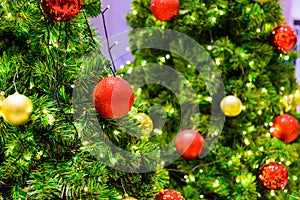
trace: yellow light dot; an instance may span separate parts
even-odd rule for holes
[[[209,51],[212,50],[213,47],[210,45],[208,46],[207,47],[207,48]]]
[[[250,141],[247,139],[244,140],[244,141],[246,145],[250,145]]]
[[[144,66],[148,63],[146,62],[148,61],[144,60],[141,65]]]
[[[258,112],[258,115],[262,115],[262,111],[260,109]]]
[[[264,151],[264,148],[262,147],[259,148],[260,151]]]

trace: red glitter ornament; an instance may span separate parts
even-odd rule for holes
[[[82,6],[82,0],[41,0],[42,7],[46,15],[52,19],[59,22],[66,21],[70,20],[76,17],[80,11],[80,10]]]
[[[276,162],[270,162],[270,163],[263,165],[258,176],[259,181],[261,182],[263,186],[270,190],[279,190],[284,188],[288,182],[288,172],[284,166]]]
[[[180,192],[174,190],[166,189],[156,195],[155,198],[155,200],[185,200],[183,196],[182,196]]]
[[[292,116],[288,114],[283,114],[278,116],[274,119],[273,124],[270,131],[273,137],[275,137],[286,143],[288,143],[294,141],[298,136],[299,128],[299,124],[297,119]]]
[[[175,144],[177,152],[184,158],[187,159],[194,159],[198,158],[201,153],[202,150],[205,142],[203,136],[195,130],[189,129],[190,130],[185,130],[179,133],[177,137],[176,136]]]
[[[281,25],[272,30],[272,31],[270,35],[270,41],[273,46],[278,50],[284,53],[285,53],[293,49],[296,44],[297,40],[297,37],[295,32],[290,26],[286,25]]]
[[[120,118],[126,115],[131,109],[133,105],[134,101],[134,93],[129,83],[121,78],[111,76],[104,79],[99,82],[95,88],[93,94],[93,101],[95,108],[99,114],[106,118]]]
[[[152,0],[150,6],[151,13],[152,13],[155,18],[161,21],[168,21],[170,20],[178,14],[180,9],[180,5],[178,0]]]

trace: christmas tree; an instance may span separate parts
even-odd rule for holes
[[[207,1],[147,0],[145,1],[133,0],[131,13],[126,17],[132,29],[129,33],[132,53],[136,56],[134,62],[118,71],[136,89],[135,103],[140,106],[138,110],[151,116],[154,130],[147,138],[149,142],[159,145],[160,154],[156,161],[165,167],[169,175],[169,184],[164,188],[179,191],[185,199],[299,199],[299,154],[298,123],[299,115],[294,107],[299,105],[293,62],[297,57],[297,53],[293,51],[296,41],[296,35],[292,28],[286,25],[280,5],[277,0],[261,1],[255,0],[223,1]],[[177,160],[174,152],[182,156]],[[164,199],[160,196],[156,199]]]
[[[109,66],[99,50],[99,42],[97,38],[96,31],[92,29],[88,19],[99,15],[101,10],[100,0],[74,0],[62,1],[38,0],[6,1],[0,1],[0,63],[1,89],[0,156],[0,199],[115,199],[124,194],[118,174],[114,173],[102,163],[94,158],[89,151],[81,148],[82,144],[77,128],[78,126],[73,119],[72,96],[78,74],[83,67],[84,61],[89,62],[85,57],[93,57],[93,62],[99,65],[94,68],[108,72]]]
[[[169,0],[155,2],[134,0],[132,14],[128,14],[128,21],[133,29],[129,34],[131,38],[131,49],[137,60],[120,71],[115,70],[114,61],[109,61],[103,57],[100,48],[107,46],[113,59],[117,48],[110,40],[101,46],[95,31],[87,19],[101,14],[105,18],[106,8],[102,9],[99,1],[89,0],[57,0],[25,1],[16,2],[4,1],[0,2],[0,61],[1,77],[0,112],[1,116],[0,141],[0,199],[204,199],[296,199],[300,197],[297,184],[299,161],[298,116],[295,110],[297,91],[292,61],[296,58],[296,53],[291,49],[295,40],[293,31],[286,27],[274,29],[284,23],[278,2],[274,0],[257,2],[248,0],[232,1],[184,1]],[[283,34],[281,43],[277,41],[276,34]]]

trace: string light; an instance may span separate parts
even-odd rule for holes
[[[287,54],[284,58],[285,61],[288,61],[289,60],[289,56]]]
[[[120,132],[116,130],[114,130],[114,135],[119,135]]]
[[[146,60],[143,60],[141,65],[144,66],[148,63],[147,62]]]
[[[218,179],[216,180],[215,181],[213,185],[213,187],[218,187],[220,185],[220,181]]]
[[[131,74],[133,71],[133,67],[130,67],[127,72],[127,74]]]
[[[292,179],[295,181],[297,180],[297,176],[294,175]]]
[[[160,135],[162,135],[162,130],[156,129],[154,129],[154,133]]]
[[[260,151],[264,151],[264,147],[260,147],[259,149]]]

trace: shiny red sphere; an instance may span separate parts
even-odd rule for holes
[[[259,181],[260,181],[263,186],[270,190],[279,190],[284,188],[288,182],[288,172],[284,166],[276,162],[270,162],[270,163],[263,165],[258,176]]]
[[[82,6],[82,0],[41,0],[42,7],[46,15],[52,19],[59,22],[66,21],[70,20],[76,17],[80,11]]]
[[[150,8],[151,12],[155,18],[161,21],[168,21],[170,20],[178,14],[180,9],[180,4],[178,0],[152,0],[150,4]]]
[[[183,196],[178,191],[167,189],[165,189],[165,190],[159,193],[155,196],[155,200],[185,200]]]
[[[270,35],[270,41],[273,46],[279,51],[285,53],[291,50],[295,47],[297,41],[297,37],[295,32],[290,26],[286,25],[281,25],[272,30],[272,31]]]
[[[273,124],[270,131],[273,137],[275,137],[286,143],[293,142],[298,136],[299,128],[299,124],[297,119],[292,116],[288,114],[283,114],[278,116],[274,119]]]
[[[111,76],[104,79],[99,82],[95,88],[93,94],[93,101],[96,111],[101,115],[106,118],[120,118],[126,115],[131,109],[134,103],[134,94],[133,90],[128,82],[120,78]]]
[[[201,153],[205,142],[203,136],[195,130],[189,129],[190,130],[185,130],[179,133],[175,141],[175,146],[178,153],[179,154],[184,158],[189,160],[198,158]]]

